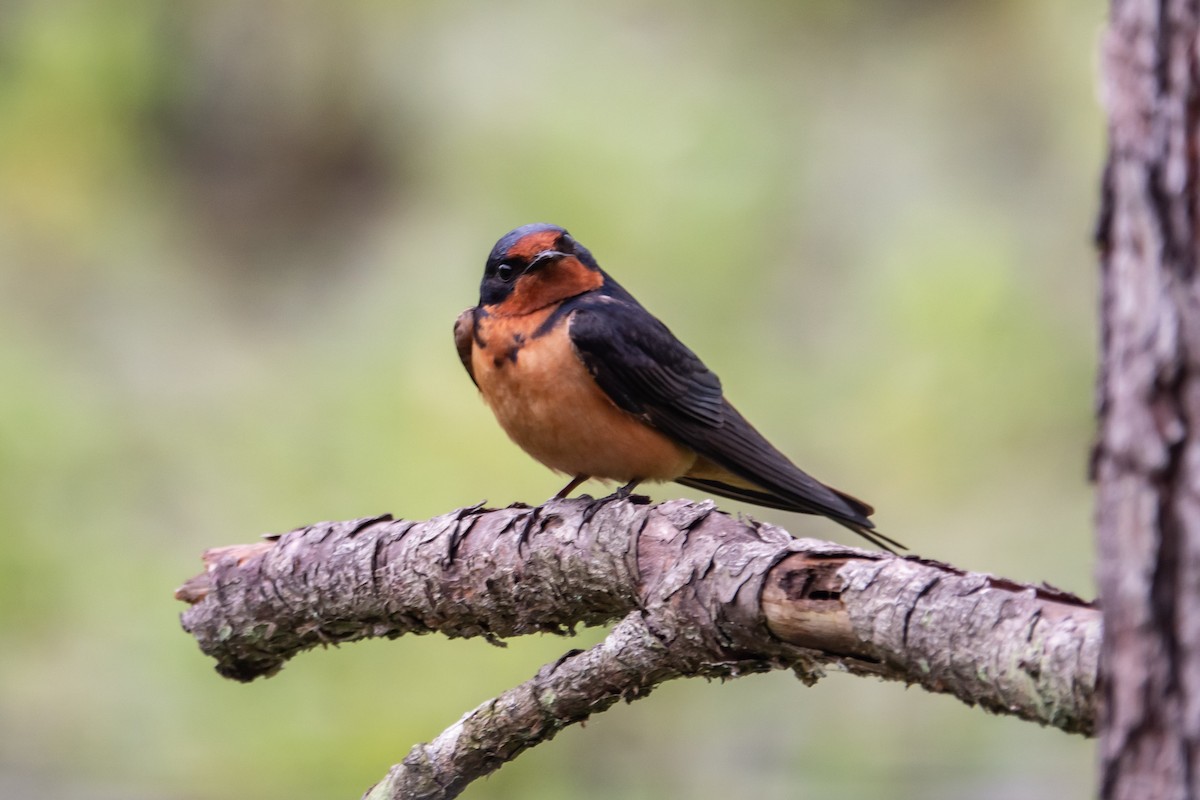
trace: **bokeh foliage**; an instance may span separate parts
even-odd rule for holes
[[[501,648],[431,638],[364,644],[302,656],[277,678],[243,687],[220,680],[177,624],[172,588],[198,569],[200,550],[311,522],[388,512],[417,519],[479,501],[543,500],[560,482],[506,442],[461,372],[449,340],[453,316],[473,300],[484,255],[506,229],[537,219],[563,223],[718,372],[741,409],[806,468],[878,505],[880,526],[921,553],[970,567],[1091,593],[1090,492],[1085,480],[1094,356],[1094,258],[1088,242],[1104,134],[1091,74],[1103,4],[1078,0],[683,3],[190,3],[21,1],[0,5],[0,518],[0,796],[105,798],[352,797],[419,741],[581,641],[531,637]],[[569,732],[468,792],[471,798],[727,797],[1080,798],[1092,795],[1090,744],[897,687],[835,676],[811,690],[779,674],[718,685],[675,685]],[[847,536],[823,521],[754,511],[803,535]],[[659,486],[658,499],[688,493]]]

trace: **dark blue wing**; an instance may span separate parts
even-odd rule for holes
[[[873,530],[871,506],[825,485],[803,472],[764,438],[724,397],[720,381],[668,328],[619,287],[612,293],[590,295],[573,303],[569,332],[577,353],[602,390],[617,405],[729,473],[725,481],[719,476],[683,476],[678,482],[730,497],[784,510],[825,515],[881,545],[880,540],[900,546]]]
[[[634,301],[598,294],[580,302],[573,309],[569,330],[571,340],[582,361],[604,391],[617,406],[661,428],[671,436],[677,427],[695,426],[698,430],[719,428],[724,422],[724,402],[721,382],[692,351],[675,338],[668,328]]]

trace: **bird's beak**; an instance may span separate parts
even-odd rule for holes
[[[530,262],[526,271],[531,271],[548,265],[569,255],[560,251],[550,249],[539,252]]]

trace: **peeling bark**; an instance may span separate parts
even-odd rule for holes
[[[1094,687],[1100,637],[1099,614],[1089,603],[1048,587],[1031,587],[914,558],[901,558],[813,540],[796,540],[781,529],[717,512],[711,503],[552,501],[539,508],[463,509],[420,523],[382,517],[309,526],[259,544],[206,552],[207,571],[181,587],[176,596],[192,604],[182,621],[224,676],[245,681],[276,673],[289,658],[318,645],[434,631],[450,636],[482,636],[493,640],[538,631],[569,633],[575,625],[619,622],[602,643],[585,652],[570,652],[525,683],[478,707],[429,744],[419,745],[367,795],[372,798],[449,798],[523,751],[618,701],[642,697],[664,680],[682,677],[732,677],[786,667],[810,684],[828,667],[915,684],[990,710],[1088,735],[1094,728]]]

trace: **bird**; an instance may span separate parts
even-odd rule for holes
[[[641,482],[674,482],[709,493],[769,508],[825,516],[889,552],[906,547],[875,529],[872,506],[805,473],[766,439],[726,400],[721,380],[657,318],[601,268],[589,250],[557,224],[533,223],[514,229],[497,240],[486,261],[477,305],[459,314],[453,333],[461,362],[506,434],[533,458],[554,471],[570,476],[570,482],[554,496],[563,499],[589,478],[622,483],[612,497],[625,499]]]

